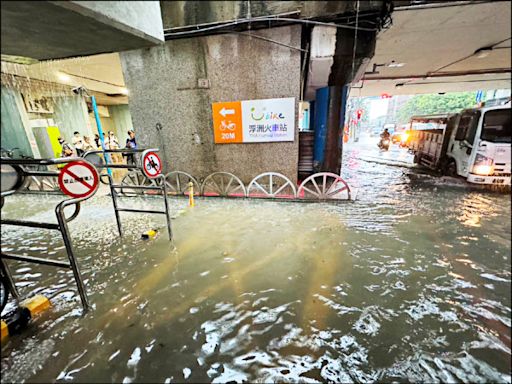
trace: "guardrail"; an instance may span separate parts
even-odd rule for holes
[[[154,149],[125,149],[95,150],[86,152],[83,156],[84,159],[91,158],[96,154],[96,161],[92,161],[97,169],[125,169],[143,171],[143,160],[147,153],[160,151],[156,148]],[[119,212],[132,212],[155,214],[163,214],[166,218],[169,240],[172,240],[172,234],[171,219],[169,211],[169,204],[167,198],[167,185],[165,181],[165,177],[162,173],[153,179],[161,182],[148,185],[134,185],[129,187],[129,189],[138,190],[151,190],[160,191],[164,197],[164,211],[154,210],[150,210],[127,208],[119,208],[118,203],[118,190],[126,188],[126,185],[120,184],[115,184],[112,176],[109,171],[106,176],[108,177],[109,185],[114,208],[117,225],[120,236],[123,236],[121,221]],[[140,156],[140,159],[134,159],[134,164],[125,164],[113,163],[98,156],[100,154],[106,156],[117,153],[127,155]]]
[[[61,233],[69,262],[33,256],[4,252],[0,251],[0,266],[7,279],[9,290],[15,299],[19,301],[20,296],[7,264],[4,260],[14,260],[71,269],[74,277],[84,310],[85,312],[90,308],[85,288],[72,245],[68,224],[77,217],[80,211],[80,202],[88,199],[96,193],[98,185],[87,196],[78,198],[69,198],[58,203],[55,209],[57,223],[51,223],[35,221],[4,219],[0,220],[0,225],[20,226],[53,230],[57,230]],[[1,171],[1,206],[3,207],[5,197],[13,194],[23,186],[28,177],[48,176],[59,177],[60,171],[38,171],[27,169],[26,166],[39,165],[55,165],[71,163],[75,161],[87,162],[83,158],[70,157],[55,159],[10,159],[4,158],[0,159]],[[71,216],[66,217],[64,209],[72,204],[76,207]]]
[[[215,172],[209,175],[200,182],[190,174],[180,171],[171,171],[165,177],[170,195],[188,195],[187,183],[193,183],[196,196],[216,197],[251,198],[284,199],[302,201],[333,201],[352,200],[355,196],[352,189],[344,179],[334,173],[322,172],[314,174],[303,180],[300,184],[296,185],[286,176],[276,172],[265,172],[254,177],[247,186],[234,174],[227,172]],[[131,187],[125,186],[126,190]]]

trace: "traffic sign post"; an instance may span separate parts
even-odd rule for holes
[[[131,183],[125,183],[124,180],[119,184],[115,183],[111,175],[107,175],[108,177],[111,194],[119,235],[123,236],[120,214],[120,212],[135,212],[157,214],[164,214],[166,217],[169,240],[172,240],[171,219],[169,211],[169,206],[167,198],[167,185],[164,174],[162,174],[163,164],[159,156],[157,155],[158,149],[146,149],[139,148],[135,149],[125,149],[105,150],[104,152],[100,150],[94,150],[86,152],[86,156],[101,153],[105,153],[108,155],[112,153],[119,153],[131,155],[140,154],[141,158],[134,164],[97,164],[96,167],[100,169],[106,168],[127,169],[132,172],[126,176],[131,179]],[[164,202],[165,210],[141,209],[126,207],[118,207],[117,197],[119,193],[118,190],[124,191],[124,189],[140,191],[151,190],[160,192],[164,197]],[[139,178],[141,172],[145,177],[142,183]],[[138,182],[134,182],[131,175],[135,175]],[[64,191],[66,187],[64,181],[61,185]],[[161,125],[157,124],[157,129],[161,130]],[[87,178],[81,181],[88,182]],[[79,176],[76,180],[81,180]],[[151,179],[148,184],[147,179]]]
[[[148,178],[153,179],[157,177],[161,174],[162,168],[162,163],[159,157],[156,152],[146,152],[143,157],[143,172]]]
[[[84,161],[75,161],[68,164],[59,172],[58,181],[61,191],[65,194],[74,198],[85,198],[90,196],[96,192],[99,184],[99,178],[98,173],[94,166]]]

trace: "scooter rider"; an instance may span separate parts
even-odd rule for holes
[[[388,144],[386,149],[389,148],[389,143],[391,138],[391,134],[389,132],[387,128],[380,134],[380,142],[378,143],[378,147],[381,148],[385,147],[384,146],[384,141],[387,140],[388,140]]]
[[[391,135],[388,130],[387,128],[380,134],[381,140],[389,139],[387,140],[389,140]]]

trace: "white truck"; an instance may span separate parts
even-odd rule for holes
[[[494,185],[511,185],[511,138],[512,134],[511,117],[511,105],[509,100],[508,104],[464,110],[459,113],[451,114],[412,117],[409,128],[404,135],[405,145],[415,154],[414,161],[429,168],[442,171],[446,175],[463,177],[470,183]]]

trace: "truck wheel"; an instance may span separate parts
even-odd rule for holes
[[[453,161],[449,161],[444,168],[444,173],[446,176],[455,177],[457,176],[457,169],[455,161],[451,160]]]

